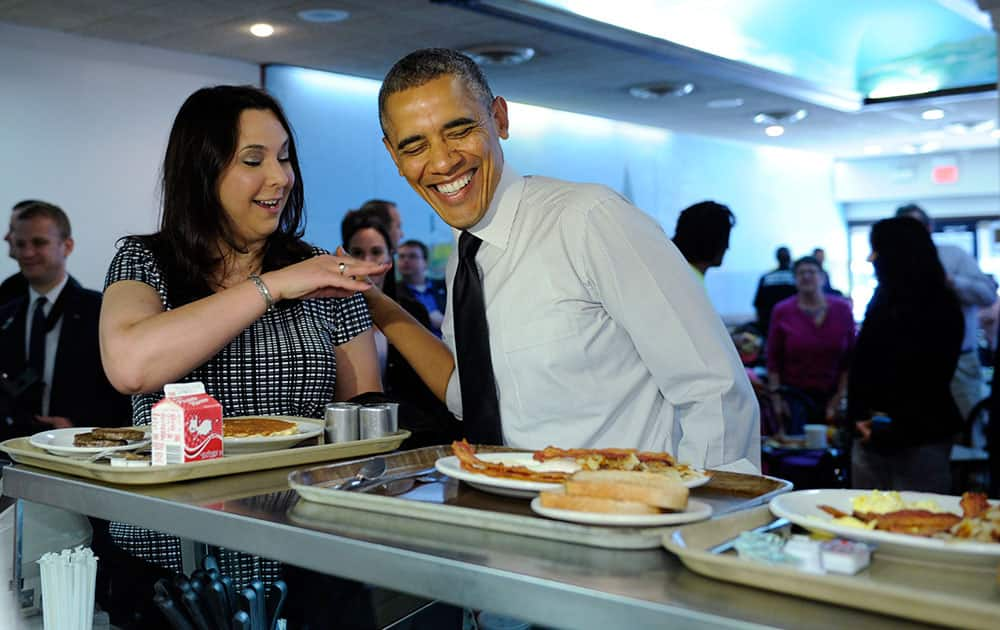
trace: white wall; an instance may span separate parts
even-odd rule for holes
[[[848,160],[838,162],[835,167],[835,196],[844,206],[846,219],[856,221],[868,221],[881,219],[892,215],[898,206],[910,202],[919,203],[933,218],[956,217],[1000,216],[1000,150],[995,148],[936,154]],[[942,164],[952,164],[958,167],[959,179],[955,183],[935,184],[931,178],[932,168]]]
[[[52,32],[0,24],[0,136],[4,150],[0,154],[0,218],[5,228],[11,205],[24,198],[38,198],[58,204],[69,214],[77,247],[69,261],[69,271],[88,287],[100,290],[117,239],[126,234],[154,231],[158,217],[158,172],[172,120],[184,98],[199,87],[221,83],[259,84],[259,69],[255,65],[143,47],[111,43]],[[18,266],[4,253],[0,260],[0,279],[16,271]]]
[[[730,206],[738,220],[723,267],[709,271],[706,285],[714,305],[728,320],[752,319],[752,299],[759,275],[775,266],[773,251],[780,245],[788,245],[798,257],[818,246],[826,248],[835,286],[846,286],[847,239],[844,221],[833,199],[831,159],[813,154],[710,139],[582,115],[510,103],[510,139],[503,144],[506,160],[523,175],[536,174],[578,181],[603,183],[623,194],[659,221],[668,235],[672,235],[679,211],[693,203],[710,198]],[[306,190],[309,240],[329,248],[339,243],[339,224],[345,211],[374,196],[399,202],[406,234],[432,244],[452,241],[450,231],[400,177],[381,143],[376,100],[378,82],[283,66],[268,67],[265,84],[282,102],[296,132]]]

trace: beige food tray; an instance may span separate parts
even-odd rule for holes
[[[926,563],[875,553],[870,567],[854,576],[806,573],[795,569],[742,560],[733,552],[720,555],[708,553],[707,549],[742,532],[770,522],[774,519],[766,505],[708,521],[682,526],[663,536],[663,546],[677,555],[689,569],[705,576],[764,589],[910,619],[925,623],[965,628],[1000,628],[1000,595],[997,584],[996,566]]]
[[[549,519],[535,514],[530,507],[530,499],[505,497],[481,491],[453,479],[413,486],[393,495],[332,490],[332,487],[353,476],[368,460],[359,460],[291,472],[288,483],[307,501],[335,507],[365,510],[399,517],[412,518],[607,548],[626,549],[647,549],[659,547],[663,535],[671,527],[616,527],[584,525]],[[691,496],[712,506],[716,514],[767,502],[772,497],[791,488],[791,484],[774,478],[717,472],[709,484],[693,490]],[[450,446],[434,446],[386,455],[387,474],[431,467],[437,459],[453,454]],[[323,520],[322,510],[308,509],[308,521],[312,525]],[[478,452],[510,451],[515,449],[497,447],[477,447]],[[331,522],[338,519],[336,510],[330,509],[328,516]],[[293,519],[302,515],[293,509],[290,515]]]
[[[51,454],[30,444],[28,437],[9,439],[0,444],[0,448],[17,463],[110,483],[133,485],[161,484],[278,468],[312,464],[334,460],[356,458],[395,450],[410,435],[409,431],[401,430],[393,434],[378,438],[333,444],[321,444],[323,434],[294,447],[262,452],[233,455],[206,461],[143,467],[113,467],[106,461],[94,462]],[[297,421],[323,425],[323,420],[287,416]]]

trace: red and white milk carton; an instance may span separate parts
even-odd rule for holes
[[[164,386],[165,397],[152,407],[152,466],[215,459],[223,456],[223,425],[221,404],[211,396],[205,393],[204,385],[200,382],[169,384]]]

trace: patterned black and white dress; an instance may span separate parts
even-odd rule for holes
[[[210,360],[187,375],[181,381],[201,381],[208,392],[221,403],[224,416],[261,415],[287,415],[322,418],[325,404],[333,400],[336,380],[336,360],[334,348],[370,328],[372,323],[363,297],[359,294],[348,298],[319,298],[288,302],[265,314],[237,336]],[[123,240],[111,263],[104,287],[123,280],[139,281],[156,289],[165,311],[178,306],[170,302],[165,274],[152,251],[137,238],[130,237]],[[123,523],[111,523],[111,534],[114,541],[129,553],[170,569],[181,571],[180,539]],[[236,552],[225,552],[220,559],[220,569],[240,584],[257,577],[276,579],[278,564]],[[133,424],[140,425],[151,423],[151,407],[163,397],[162,391],[133,396]],[[327,253],[314,247],[314,255]]]

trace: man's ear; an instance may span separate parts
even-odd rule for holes
[[[507,105],[502,96],[495,97],[491,107],[491,115],[496,125],[498,136],[503,139],[507,139],[509,135],[508,130],[509,121],[508,118]]]
[[[382,140],[384,147],[385,147],[397,168],[399,175],[403,175],[401,168],[399,166],[399,162],[396,151],[392,145],[387,137],[383,136]]]
[[[74,241],[72,237],[68,237],[64,240],[63,244],[65,251],[64,256],[69,256],[74,248]]]

